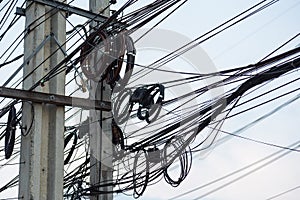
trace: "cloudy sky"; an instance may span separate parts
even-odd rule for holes
[[[220,133],[219,140],[208,154],[194,154],[191,172],[181,185],[175,188],[168,185],[163,179],[155,185],[148,186],[141,200],[157,200],[176,199],[187,200],[194,199],[217,200],[235,200],[243,199],[247,200],[260,199],[296,200],[300,195],[300,170],[298,166],[300,159],[299,152],[287,150],[285,151],[280,148],[236,137],[229,137],[224,133]],[[201,51],[212,61],[214,70],[223,70],[255,63],[300,32],[299,22],[300,16],[300,0],[281,0],[265,10],[216,36],[200,45],[194,52]],[[255,140],[284,147],[296,148],[296,142],[300,140],[299,131],[300,101],[296,92],[266,105],[225,121],[222,130]],[[194,0],[189,0],[185,5],[156,28],[177,34],[182,36],[182,42],[194,39],[250,7],[260,1],[250,0],[246,1],[234,0],[212,0],[208,1]],[[299,77],[300,71],[278,79],[257,91],[256,95]],[[167,49],[161,49],[157,46],[149,47],[152,54],[147,57],[138,57],[137,62],[144,64],[150,63],[161,56]],[[295,83],[278,91],[253,102],[253,106],[296,88],[298,83]],[[300,38],[297,38],[274,54],[275,55],[293,48],[300,43]],[[192,65],[183,70],[202,73],[205,67]],[[119,200],[133,199],[130,195],[116,195],[114,199]],[[1,193],[0,199],[15,196],[10,193]],[[148,0],[140,0],[132,9],[149,2]],[[1,176],[16,169],[12,167],[7,171],[0,169]],[[174,43],[173,38],[164,38],[166,43]],[[179,59],[176,66],[180,66],[183,61]],[[124,1],[119,0],[117,5],[121,5]],[[176,164],[173,172],[176,176]],[[78,0],[74,4],[81,5]],[[180,46],[181,39],[176,44]],[[151,23],[147,27],[151,27]],[[275,196],[287,192],[279,196]]]

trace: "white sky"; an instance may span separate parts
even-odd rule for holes
[[[207,41],[201,47],[213,62],[218,70],[242,66],[255,63],[289,39],[300,32],[299,22],[300,14],[300,0],[282,0],[253,17]],[[192,171],[179,187],[173,188],[165,183],[163,179],[158,183],[147,188],[140,200],[166,200],[208,183],[266,157],[280,149],[263,145],[237,138],[232,138],[213,149],[209,155],[203,158],[195,156],[193,162]],[[228,186],[201,198],[207,200],[240,200],[266,199],[280,193],[299,186],[300,170],[298,166],[300,159],[300,153],[292,152],[273,163]],[[159,26],[159,28],[170,30],[177,32],[191,39],[199,36],[260,1],[250,0],[246,1],[236,0],[212,0],[208,1],[194,0],[189,0],[187,4],[182,7],[178,11]],[[283,146],[288,146],[300,139],[299,130],[300,101],[298,100],[283,108],[278,112],[263,120],[241,133],[241,135],[266,142]],[[299,93],[295,93],[284,98],[276,100],[275,102],[233,118],[225,122],[223,130],[233,132],[247,124],[270,112]],[[195,191],[177,199],[188,200],[197,198],[210,192],[259,166],[255,165],[251,168],[216,183]],[[299,75],[298,72],[282,78],[262,89],[261,92],[291,80]],[[300,189],[289,193],[277,199],[297,200],[300,195]],[[274,97],[296,87],[296,84],[254,103],[259,103],[266,99]],[[300,39],[298,38],[278,52],[283,52],[293,48],[300,43]],[[117,195],[114,199],[121,200],[133,199],[124,195]],[[11,194],[3,193],[0,198],[7,198]],[[1,177],[9,172],[0,169]],[[141,4],[135,6],[149,2],[148,0],[140,0]],[[1,76],[7,72],[0,71]],[[119,5],[125,1],[118,1]],[[227,136],[222,133],[220,137]],[[144,62],[139,57],[139,62]],[[6,176],[2,179],[9,180]]]

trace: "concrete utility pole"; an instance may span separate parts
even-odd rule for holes
[[[59,200],[63,199],[63,189],[64,135],[64,106],[59,106],[51,104],[39,103],[33,103],[34,109],[34,118],[33,125],[27,136],[21,136],[21,145],[20,166],[19,197],[25,199],[41,200],[44,199]],[[28,31],[26,34],[24,47],[25,51],[24,54],[25,60],[31,56],[36,49],[44,40],[48,36],[52,33],[59,43],[64,44],[66,39],[66,23],[64,17],[65,13],[39,3],[28,1],[26,9],[26,27]],[[64,54],[60,50],[56,51],[59,48],[58,44],[52,39],[43,45],[43,46],[24,66],[24,77],[29,74],[31,75],[24,82],[23,89],[28,90],[32,85],[38,81],[54,67],[64,58]],[[46,83],[44,87],[37,87],[35,91],[40,92],[65,95],[65,73],[61,73]],[[32,120],[31,107],[30,103],[24,103],[22,116],[23,126],[29,128]],[[32,73],[33,69],[41,64],[41,66]],[[46,60],[52,54],[51,58]],[[55,50],[56,54],[52,55]]]
[[[99,123],[92,123],[90,126],[90,150],[91,158],[90,162],[91,168],[91,172],[90,176],[91,186],[96,185],[107,180],[112,180],[113,171],[112,162],[112,143],[111,120],[111,112],[107,112],[91,110],[90,113],[90,118],[91,122],[99,121]],[[110,86],[105,83],[105,81],[101,82],[91,80],[90,97],[97,99],[101,101],[106,101],[111,102],[111,93]],[[99,14],[99,13],[105,16],[109,16],[110,9],[106,7],[109,5],[109,0],[89,0],[89,4],[90,10],[94,13]],[[114,195],[110,194],[102,194],[96,195],[91,197],[91,200],[112,200]],[[98,187],[97,190],[104,191],[112,191],[113,187]],[[93,21],[90,26],[91,28],[95,27],[96,28],[101,25]],[[95,60],[91,57],[91,65],[93,65],[92,60]],[[104,10],[104,12],[100,13],[100,12]]]

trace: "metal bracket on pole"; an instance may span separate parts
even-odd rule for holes
[[[54,40],[57,45],[64,55],[67,56],[67,52],[62,48],[62,46],[55,35],[52,33],[50,35]]]
[[[62,46],[59,42],[54,34],[51,34],[52,37],[57,45],[57,47],[58,45],[61,51],[62,51],[65,56],[66,56],[68,55],[66,51],[62,48]],[[82,82],[84,82],[84,78],[83,77],[76,67],[74,65],[72,61],[71,62],[71,63],[74,69],[77,73]]]
[[[106,111],[110,111],[111,109],[111,104],[110,102],[95,100],[80,98],[61,95],[30,91],[0,87],[0,97],[12,98],[17,99],[35,102],[38,103],[53,104],[59,106],[69,106],[78,107],[86,109],[92,109]]]
[[[23,70],[24,65],[25,65],[39,52],[46,43],[46,42],[50,40],[51,36],[52,35],[48,35],[38,46],[30,56],[25,59],[24,63],[15,70],[15,71],[9,78],[9,79],[1,86],[6,87],[8,84],[13,78],[14,77],[19,73],[22,68]]]
[[[76,14],[80,16],[88,18],[102,23],[104,22],[109,18],[102,15],[94,13],[83,9],[72,6],[71,5],[56,1],[52,0],[31,0],[34,2],[42,4],[58,9],[67,13],[67,16],[69,16],[72,14]]]
[[[25,65],[26,64],[37,54],[50,39],[53,38],[55,42],[61,51],[66,57],[67,55],[66,51],[62,48],[62,46],[59,42],[55,35],[52,33],[46,37],[38,46],[32,54],[27,58],[25,60],[15,71],[2,86],[5,87],[6,87],[11,80],[18,74]],[[79,78],[83,79],[82,77]],[[75,69],[76,71],[76,68]]]
[[[14,14],[22,16],[26,16],[25,13],[25,9],[24,8],[16,7],[16,13]]]

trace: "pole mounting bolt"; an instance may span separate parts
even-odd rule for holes
[[[48,98],[51,100],[55,100],[55,96],[53,95],[52,95]]]

